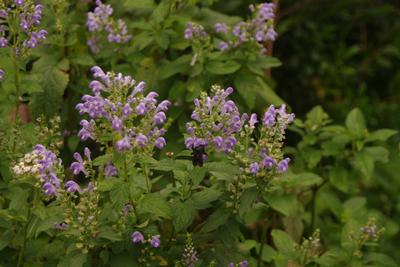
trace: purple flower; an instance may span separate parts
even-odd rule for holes
[[[275,120],[277,112],[274,106],[275,105],[271,105],[265,113],[262,122],[263,120],[263,124],[268,127],[273,126],[275,124]]]
[[[155,114],[154,119],[154,123],[157,125],[165,123],[166,119],[166,116],[164,112],[159,112]]]
[[[122,124],[122,120],[116,116],[115,115],[112,121],[112,127],[115,131],[119,131],[121,130],[123,125]]]
[[[144,135],[140,133],[136,136],[135,141],[137,142],[138,146],[143,147],[147,144],[148,140],[148,138]]]
[[[84,150],[84,155],[89,159],[87,160],[91,161],[91,150],[90,152],[89,148],[85,147]]]
[[[65,183],[65,188],[67,192],[72,193],[78,192],[81,193],[82,191],[80,187],[75,181],[70,180]]]
[[[103,90],[105,90],[105,86],[100,82],[95,80],[90,82],[89,87],[92,89],[93,93],[98,94]]]
[[[54,228],[60,230],[67,230],[68,228],[68,224],[67,224],[63,222],[64,223],[56,223],[54,224]]]
[[[167,111],[169,106],[172,103],[170,102],[171,101],[165,100],[161,102],[160,103],[157,107],[156,110],[157,112],[162,111]]]
[[[237,142],[235,137],[231,136],[227,138],[226,138],[224,142],[224,151],[227,153],[231,151],[234,147],[236,145],[236,141]]]
[[[229,48],[229,44],[227,42],[221,41],[218,46],[219,50],[223,52],[228,50]]]
[[[127,215],[133,208],[134,207],[130,204],[126,204],[125,206],[124,204],[123,211],[124,215]]]
[[[84,162],[80,154],[76,152],[73,155],[74,159],[75,157],[76,162],[73,162],[70,167],[74,175],[78,175],[81,171],[82,172],[86,175],[87,175],[87,173],[84,166]]]
[[[248,267],[249,265],[248,261],[245,260],[239,263],[239,267]]]
[[[258,123],[257,114],[253,113],[250,118],[249,123],[250,127],[253,128],[256,126],[254,125]]]
[[[226,34],[228,30],[228,28],[226,24],[224,23],[216,23],[214,26],[216,32],[219,33],[224,33]]]
[[[223,149],[224,140],[223,139],[221,136],[218,136],[214,138],[214,143],[217,150],[219,151]]]
[[[144,103],[140,103],[136,108],[136,113],[139,115],[143,115],[145,114],[147,110],[145,105]]]
[[[264,168],[268,169],[272,169],[275,164],[276,166],[276,160],[268,156],[267,156],[263,159],[262,164],[264,167]]]
[[[122,110],[122,114],[124,118],[125,118],[132,114],[133,110],[128,102],[127,104],[125,104]]]
[[[3,9],[0,9],[0,16],[1,18],[5,18],[5,20],[8,16],[8,14],[7,10]]]
[[[0,69],[0,80],[1,82],[4,78],[5,73],[4,70]]]
[[[56,187],[52,184],[53,183],[48,182],[44,183],[44,184],[42,188],[44,192],[47,196],[52,196],[56,194]]]
[[[154,235],[156,236],[152,236],[150,242],[150,243],[153,248],[157,248],[160,247],[160,242],[161,244],[160,240],[159,235]]]
[[[166,141],[165,141],[164,137],[158,137],[154,143],[155,147],[159,149],[161,149],[166,145]]]
[[[207,34],[204,30],[204,28],[203,26],[193,22],[189,22],[186,24],[186,28],[184,32],[184,38],[188,40],[196,40],[194,39],[200,40],[205,38]]]
[[[285,172],[287,171],[289,166],[290,158],[286,158],[282,160],[281,160],[278,165],[278,172],[283,173],[281,172]]]
[[[132,148],[131,147],[130,138],[127,136],[124,137],[124,138],[116,142],[116,146],[117,150],[122,151],[128,150]]]
[[[256,163],[251,163],[249,167],[250,172],[253,174],[255,174],[259,172],[260,168],[258,164],[259,163],[254,162]]]
[[[0,37],[0,48],[5,48],[7,46],[8,42],[8,40],[4,37]]]
[[[105,166],[104,173],[106,177],[113,177],[117,175],[117,170],[115,166],[111,163],[109,163]]]
[[[135,243],[143,243],[144,241],[144,236],[139,231],[135,231],[131,236],[132,242]]]
[[[15,5],[20,6],[24,4],[24,0],[14,0]]]

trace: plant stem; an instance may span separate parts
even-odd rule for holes
[[[316,197],[319,187],[315,187],[312,189],[312,193],[311,208],[311,232],[314,229],[315,225],[315,217],[316,201]]]
[[[262,228],[261,237],[260,239],[261,243],[258,257],[257,266],[257,267],[261,267],[262,265],[262,255],[266,239],[267,231],[267,224],[266,222],[262,222]]]
[[[20,84],[19,75],[18,62],[18,58],[14,53],[13,59],[14,75],[14,80],[16,91],[16,105],[15,116],[15,120],[16,122],[19,115],[20,99]]]

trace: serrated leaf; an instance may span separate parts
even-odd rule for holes
[[[193,207],[197,209],[204,209],[210,207],[212,202],[216,200],[220,197],[222,193],[219,191],[212,188],[206,188],[200,192],[196,192],[192,195],[191,199],[193,202]]]
[[[180,232],[188,227],[192,222],[196,213],[193,206],[189,203],[186,203],[178,202],[173,204],[173,224],[175,228],[175,231],[179,233]]]
[[[226,62],[220,61],[210,61],[210,62],[206,64],[206,70],[212,74],[221,75],[231,74],[239,70],[241,66],[240,64],[235,61],[231,60],[232,61],[224,61]]]
[[[353,167],[359,171],[364,177],[365,179],[369,180],[372,176],[372,175],[374,168],[374,161],[373,157],[369,156],[371,155],[364,150],[355,154],[354,158],[352,159],[352,163]]]
[[[287,255],[293,253],[295,249],[296,244],[292,238],[285,232],[277,229],[273,229],[271,234],[273,239],[274,244],[279,252]]]
[[[138,207],[142,213],[150,213],[158,217],[162,217],[167,219],[171,219],[172,210],[167,201],[163,199],[161,195],[154,193],[150,194],[148,194],[143,197],[144,198],[140,200]]]
[[[221,209],[219,209],[209,216],[201,229],[201,232],[206,233],[210,232],[215,230],[226,223],[230,216],[230,212],[227,210]]]

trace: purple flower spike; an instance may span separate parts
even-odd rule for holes
[[[135,231],[131,236],[132,242],[136,244],[137,243],[142,243],[144,242],[144,238],[143,234],[138,231]]]
[[[150,241],[151,246],[154,248],[156,248],[160,247],[161,240],[160,242],[160,240],[159,235],[155,235],[154,237],[153,235]]]
[[[239,267],[248,267],[249,265],[248,261],[245,260],[239,263]]]
[[[75,181],[70,180],[65,183],[65,187],[66,191],[70,193],[74,193],[76,192],[81,193],[82,191],[80,187]]]

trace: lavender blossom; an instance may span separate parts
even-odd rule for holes
[[[230,153],[234,148],[237,142],[235,135],[240,132],[244,124],[246,116],[241,116],[237,107],[233,101],[225,99],[234,91],[231,87],[224,90],[217,86],[212,87],[213,96],[207,96],[204,92],[199,99],[194,100],[195,108],[191,116],[194,121],[187,123],[186,127],[188,135],[185,139],[186,148],[193,149],[200,146],[206,147],[210,144],[214,144],[217,151],[223,151],[226,153]]]
[[[138,231],[135,231],[131,236],[132,242],[135,243],[144,243],[144,238],[143,234]]]
[[[288,166],[290,161],[290,158],[286,158],[282,160],[278,163],[278,172],[282,173],[287,171],[288,170]]]
[[[110,72],[106,73],[97,65],[92,68],[93,76],[97,79],[90,82],[89,87],[92,89],[93,95],[84,95],[81,102],[76,107],[81,115],[87,114],[90,118],[90,121],[83,119],[80,123],[82,127],[78,134],[81,140],[91,139],[102,142],[97,137],[106,134],[114,137],[113,143],[118,151],[123,152],[137,148],[149,154],[154,147],[159,149],[163,148],[166,142],[163,136],[166,131],[159,127],[167,121],[166,112],[170,103],[169,101],[163,101],[157,105],[157,100],[158,94],[154,92],[149,92],[146,96],[143,93],[146,83],[142,81],[138,83],[130,76],[125,76],[120,73],[115,74]],[[137,129],[143,129],[143,132],[137,132]]]
[[[56,223],[54,224],[54,228],[59,230],[63,230],[63,231],[68,229],[68,224],[63,222],[64,223]]]
[[[255,174],[257,174],[258,173],[260,169],[259,164],[255,162],[255,163],[250,164],[249,171],[250,169],[250,173]]]
[[[111,163],[109,163],[105,166],[104,173],[106,177],[112,177],[117,175],[117,170],[115,166],[110,162]]]
[[[88,12],[87,17],[86,25],[91,35],[87,42],[88,46],[89,46],[93,53],[98,53],[100,50],[98,43],[101,39],[102,33],[105,33],[107,37],[107,41],[110,43],[127,43],[132,37],[128,32],[126,24],[123,20],[120,19],[116,20],[112,17],[113,9],[110,5],[103,4],[101,0],[96,0],[96,7],[93,12]]]
[[[80,187],[75,181],[70,180],[65,183],[65,188],[67,192],[72,193],[78,192],[81,193],[82,191],[82,189]]]
[[[73,158],[74,157],[76,161],[71,164],[70,168],[72,171],[74,175],[78,175],[81,171],[82,172],[86,175],[88,174],[86,170],[85,171],[85,167],[83,159],[80,154],[76,152],[76,153],[73,154]]]
[[[194,41],[195,40],[201,40],[205,38],[206,38],[207,34],[205,31],[203,26],[199,24],[193,22],[189,22],[186,24],[186,28],[184,32],[184,37],[185,39]]]
[[[225,33],[225,35],[228,31],[228,26],[224,23],[216,23],[214,26],[216,32],[219,33]]]
[[[156,236],[152,236],[149,242],[150,242],[150,243],[153,248],[157,248],[160,247],[161,242],[159,236],[160,235],[154,235]]]
[[[3,81],[4,79],[5,74],[4,70],[0,69],[0,81]]]

